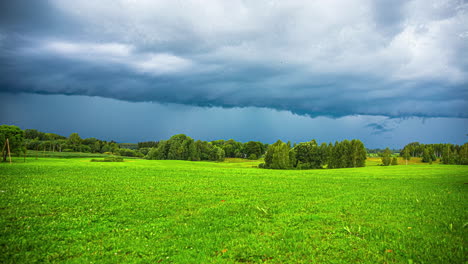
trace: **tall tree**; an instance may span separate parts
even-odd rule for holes
[[[266,168],[277,169],[287,169],[291,168],[290,160],[289,151],[290,150],[286,143],[285,143],[280,140],[277,141],[277,142],[269,146],[267,151],[265,155],[265,166]]]
[[[457,164],[464,165],[468,165],[468,143],[464,143],[466,144],[462,145],[458,154],[458,160]]]
[[[432,161],[432,160],[429,153],[428,149],[424,149],[422,159],[421,161],[427,163],[430,161]]]
[[[407,166],[408,164],[408,160],[412,159],[411,158],[410,152],[409,149],[405,148],[406,149],[403,149],[402,153],[402,157],[403,157],[406,163]]]
[[[72,133],[68,138],[67,143],[69,144],[73,151],[80,151],[80,145],[82,144],[82,140],[78,133]]]

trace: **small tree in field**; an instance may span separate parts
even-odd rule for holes
[[[406,148],[404,149],[402,155],[403,153],[403,157],[405,160],[407,166],[408,164],[408,160],[412,159],[411,158],[410,152],[409,152],[408,148]]]
[[[393,157],[392,160],[391,165],[398,165],[398,162],[397,157]]]
[[[382,162],[383,166],[389,166],[391,163],[391,154],[392,154],[389,148],[387,147],[382,154]]]

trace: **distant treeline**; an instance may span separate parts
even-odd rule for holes
[[[377,148],[373,149],[366,149],[366,150],[368,157],[382,157],[384,152],[385,152],[388,150],[390,151],[391,155],[398,155],[401,151],[401,149],[392,149],[388,148],[384,149]]]
[[[297,144],[285,143],[280,140],[271,145],[256,141],[251,141],[244,143],[236,141],[232,139],[226,140],[205,141],[195,140],[183,134],[175,135],[168,140],[133,143],[119,143],[91,138],[81,138],[77,133],[73,133],[67,137],[52,133],[46,133],[33,129],[22,130],[16,126],[0,125],[0,143],[3,147],[8,137],[11,152],[17,154],[26,153],[26,150],[68,152],[103,153],[123,156],[165,160],[164,159],[198,161],[202,160],[215,161],[221,161],[225,158],[243,158],[255,160],[262,158],[266,161],[259,166],[264,168],[281,169],[306,169],[360,167],[365,166],[366,155],[378,155],[382,157],[383,165],[396,164],[396,160],[391,160],[392,153],[397,152],[387,148],[383,152],[379,149],[366,150],[363,143],[356,139],[320,145],[314,140]],[[401,151],[400,156],[407,160],[411,157],[421,157],[423,162],[430,162],[440,159],[442,164],[459,164],[468,165],[468,142],[461,146],[452,144],[421,144],[416,141],[405,146]],[[2,158],[6,159],[5,151]]]
[[[163,140],[159,142],[143,142],[137,144],[140,146],[145,146],[144,149],[149,145],[153,145],[152,146],[147,153],[146,158],[150,159],[169,160],[183,160],[198,161],[202,160],[221,161],[226,157],[235,158],[247,158],[255,160],[261,157],[265,152],[267,145],[260,142],[250,141],[246,143],[238,142],[232,139],[226,141],[224,140],[219,140],[208,142],[207,141],[195,140],[183,134],[182,134],[172,136],[169,140]]]
[[[54,133],[46,133],[33,129],[26,129],[24,132],[25,145],[28,150],[46,151],[69,152],[99,153],[111,153],[123,156],[138,157],[143,157],[144,155],[136,151],[126,148],[122,148],[114,141],[107,141],[94,138],[81,138],[78,133],[72,133],[68,138]]]
[[[260,167],[274,169],[316,169],[323,168],[326,164],[326,167],[331,169],[336,168],[364,167],[367,156],[366,150],[362,142],[354,139],[350,141],[346,140],[329,144],[323,143],[320,145],[314,140],[297,144],[293,146],[280,140],[268,147],[265,156],[265,163],[260,164]]]
[[[468,165],[468,142],[461,146],[452,144],[422,144],[418,142],[413,142],[408,144],[404,147],[400,153],[400,156],[405,157],[421,157],[423,162],[430,163],[439,159],[444,164],[451,164]]]

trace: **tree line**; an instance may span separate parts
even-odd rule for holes
[[[292,147],[290,143],[285,143],[280,140],[269,146],[265,154],[265,163],[260,164],[260,167],[272,169],[320,169],[326,167],[330,169],[337,168],[364,167],[367,156],[366,150],[363,143],[358,140],[354,139],[350,141],[346,140],[329,144],[323,143],[320,145],[314,140],[293,145]]]
[[[431,163],[439,158],[442,164],[451,164],[468,165],[468,142],[462,145],[448,144],[422,144],[418,142],[413,142],[404,146],[404,147],[400,153],[400,156],[405,157],[421,157],[422,162]]]
[[[149,159],[162,159],[200,161],[200,160],[221,161],[225,158],[240,158],[256,160],[263,157],[265,161],[259,167],[275,169],[303,169],[332,168],[364,167],[367,155],[376,155],[378,150],[370,150],[371,154],[367,153],[363,143],[358,140],[344,140],[340,142],[319,144],[314,140],[297,144],[285,143],[280,140],[270,145],[257,141],[239,142],[232,139],[226,140],[205,141],[195,140],[183,134],[174,135],[168,140],[140,142],[136,143],[118,143],[114,141],[107,141],[94,138],[82,138],[76,133],[72,133],[67,137],[52,133],[46,133],[33,129],[22,130],[16,126],[0,125],[0,143],[3,147],[8,137],[11,152],[20,155],[28,150],[68,152],[103,153],[131,157],[137,157]],[[461,146],[452,144],[422,144],[418,142],[413,142],[405,146],[400,152],[400,156],[407,160],[413,157],[421,157],[423,162],[431,162],[439,159],[444,164],[457,164],[468,165],[468,142]],[[388,148],[380,153],[383,165],[397,165],[397,159]],[[3,160],[6,160],[6,152],[3,152]]]
[[[255,160],[263,156],[267,147],[267,145],[260,142],[250,141],[246,143],[238,142],[232,139],[226,140],[217,140],[209,142],[198,140],[196,141],[190,137],[183,134],[173,135],[169,140],[164,140],[157,142],[142,142],[137,144],[145,148],[141,149],[147,149],[146,159],[173,160],[183,160],[198,161],[202,160],[217,161],[223,161],[225,157],[232,158],[245,158]],[[149,150],[146,146],[152,146]]]
[[[67,137],[53,133],[46,133],[33,129],[21,130],[18,126],[0,125],[0,144],[4,145],[6,138],[8,138],[11,152],[17,155],[25,154],[29,150],[59,152],[72,152],[95,153],[102,153],[132,157],[144,157],[144,154],[138,151],[124,148],[122,148],[114,141],[107,141],[94,138],[81,138],[78,133],[72,133]],[[6,158],[6,151],[4,154],[4,161]]]
[[[187,136],[182,134],[173,136],[169,140],[137,142],[137,144],[131,143],[118,143],[114,141],[107,141],[98,139],[93,137],[89,138],[81,138],[78,133],[72,133],[67,137],[53,133],[47,133],[32,129],[21,130],[18,126],[0,125],[0,142],[3,146],[6,138],[9,138],[9,142],[12,153],[19,155],[29,150],[59,152],[70,152],[101,153],[132,157],[137,157],[151,159],[165,159],[188,160],[196,161],[201,160],[222,161],[225,157],[234,158],[246,158],[255,160],[263,156],[268,145],[260,142],[250,141],[246,143],[238,142],[232,139],[228,140],[218,140],[209,142],[198,140],[196,141]]]

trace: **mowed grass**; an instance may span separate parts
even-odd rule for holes
[[[468,166],[432,165],[369,166],[364,168],[327,170],[282,171],[251,168],[259,162],[228,162],[224,163],[202,162],[133,160],[117,163],[93,163],[86,159],[29,158],[24,164],[19,157],[14,164],[0,164],[0,263],[64,262],[74,263],[329,263],[466,263]]]

